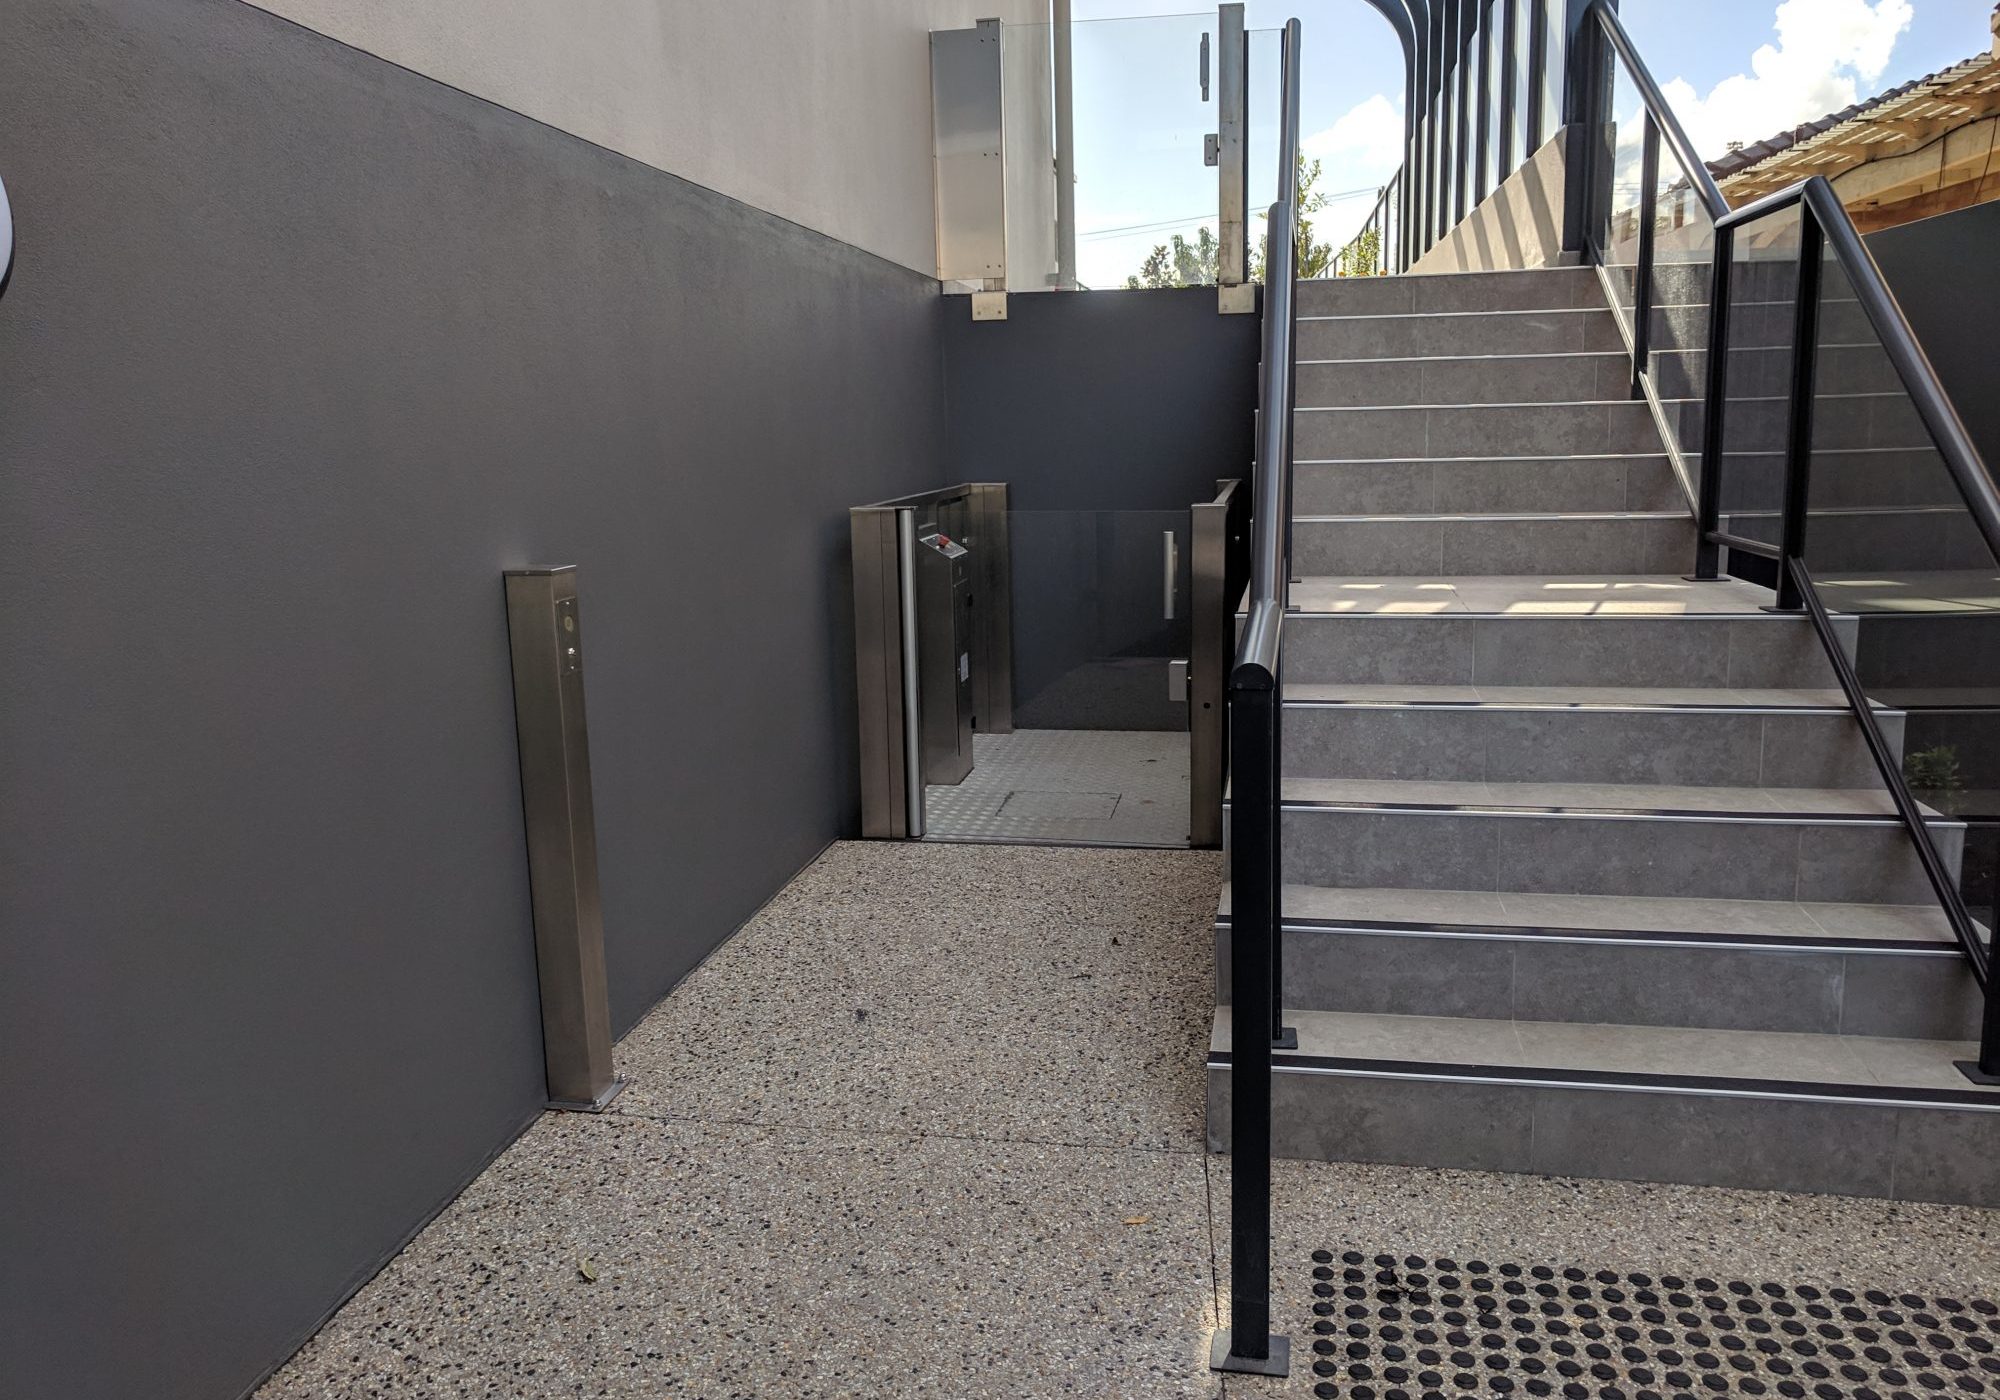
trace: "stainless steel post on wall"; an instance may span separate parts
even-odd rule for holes
[[[1077,286],[1074,144],[1072,26],[1070,0],[1052,0],[1053,96],[1057,231],[1057,287],[1064,290],[1074,290]]]
[[[1218,168],[1219,222],[1217,272],[1219,311],[1225,314],[1254,314],[1255,289],[1248,281],[1248,45],[1243,2],[1234,0],[1219,5],[1216,53],[1218,105],[1215,162]]]
[[[506,571],[505,580],[549,1107],[577,1111],[601,1111],[623,1087],[613,1068],[582,672],[583,652],[575,566],[555,566]]]

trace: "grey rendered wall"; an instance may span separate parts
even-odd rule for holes
[[[942,481],[941,334],[936,286],[925,278],[361,54],[233,0],[36,0],[9,10],[0,52],[0,160],[19,223],[19,261],[0,318],[0,1099],[0,1395],[78,1400],[226,1400],[253,1382],[537,1111],[539,1040],[500,571],[533,561],[580,564],[613,1017],[622,1030],[857,813],[844,508]]]
[[[1115,519],[1025,515],[1012,527],[1016,723],[1025,728],[1185,729],[1186,706],[1167,702],[1166,658],[1187,655],[1188,613],[1163,623],[1160,532],[1185,520],[1189,505],[1212,498],[1217,478],[1248,475],[1252,451],[1261,318],[1218,315],[1213,288],[1010,295],[1007,321],[973,323],[965,297],[945,299],[951,479],[1007,481],[1016,512],[1154,512]]]
[[[1995,393],[1996,361],[1991,329],[2000,322],[2000,214],[2000,203],[1989,203],[1871,234],[1866,241],[1991,470],[2000,471],[2000,394]]]

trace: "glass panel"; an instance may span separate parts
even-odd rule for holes
[[[1779,541],[1787,430],[1800,232],[1800,212],[1792,207],[1735,231],[1731,269],[1731,309],[1724,422],[1724,459],[1720,498],[1720,524],[1723,531],[1775,545]]]
[[[1906,780],[1925,809],[1927,825],[1975,920],[1990,930],[1996,909],[1995,857],[2000,848],[2000,567],[1854,293],[1845,270],[1829,251],[1823,264],[1805,557],[1824,601],[1845,625],[1843,638],[1866,693],[1880,708],[1885,734],[1899,750]]]
[[[1251,280],[1262,282],[1270,207],[1277,199],[1282,109],[1283,34],[1281,30],[1253,30],[1247,34],[1249,78],[1248,205]]]
[[[1217,169],[1205,163],[1205,138],[1218,129],[1217,85],[1212,77],[1210,102],[1202,101],[1197,61],[1204,34],[1215,53],[1217,18],[1209,13],[1074,22],[1071,27],[1078,282],[1085,288],[1214,283],[1219,225]],[[1048,24],[1004,25],[1002,54],[1008,281],[1010,291],[1047,291],[1056,281],[1057,252],[1052,29]],[[1253,245],[1261,236],[1262,212],[1275,199],[1281,34],[1269,29],[1249,33],[1249,189]]]
[[[1648,370],[1680,453],[1676,467],[1688,498],[1694,495],[1700,467],[1714,269],[1715,232],[1706,207],[1669,148],[1663,142],[1656,196],[1652,305]]]
[[[926,788],[927,835],[947,839],[1077,841],[1098,844],[1185,845],[1189,834],[1187,704],[1169,695],[1169,662],[1189,656],[1192,628],[1190,515],[1186,511],[1013,511],[1008,514],[1012,617],[1014,733],[975,735],[973,772],[960,783]]]
[[[1609,171],[1609,202],[1600,206],[1598,236],[1603,255],[1602,262],[1614,292],[1616,308],[1629,333],[1635,293],[1645,111],[1637,88],[1620,63],[1613,57],[1607,67],[1609,125],[1597,154],[1600,169]]]

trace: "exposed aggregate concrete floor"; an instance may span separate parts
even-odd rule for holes
[[[1202,1152],[1203,1067],[1213,995],[1211,925],[1223,863],[1211,852],[842,843],[809,868],[620,1043],[619,1068],[631,1083],[612,1114],[544,1116],[258,1392],[261,1400],[397,1397],[799,1397],[1217,1397],[1225,1388],[1205,1367],[1207,1339],[1227,1290],[1228,1162]],[[1982,1294],[2000,1292],[2000,1212],[1886,1202],[1368,1166],[1279,1163],[1275,1173],[1274,1310],[1300,1357],[1289,1381],[1229,1380],[1228,1395],[1312,1395],[1312,1250],[1431,1254]]]

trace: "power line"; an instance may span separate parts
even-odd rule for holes
[[[1078,235],[1079,239],[1099,239],[1122,235],[1159,232],[1218,220],[1218,215],[1213,211],[1137,224],[1081,231]],[[1329,205],[1365,197],[1378,197],[1382,187],[1372,186],[1332,193],[1324,197]],[[1252,215],[1261,218],[1262,210]]]

